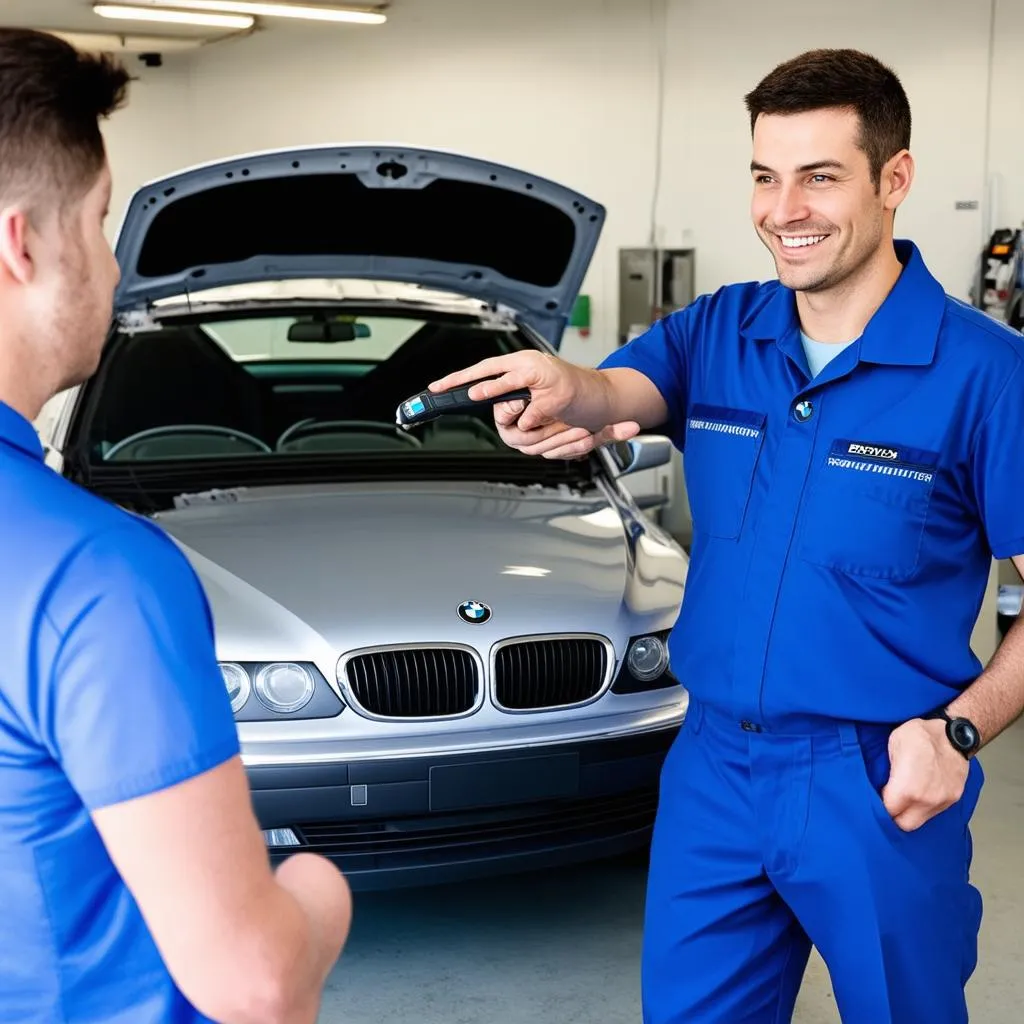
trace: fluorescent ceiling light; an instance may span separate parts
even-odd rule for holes
[[[116,4],[97,4],[92,8],[97,15],[110,19],[139,21],[207,27],[237,29],[250,29],[254,23],[254,18],[223,13],[219,14],[201,13],[144,6],[132,6]]]
[[[204,39],[193,37],[133,35],[123,35],[92,33],[83,33],[47,30],[79,49],[89,52],[128,53],[154,53],[187,50],[197,48],[204,44]]]
[[[386,23],[386,16],[378,11],[355,8],[327,7],[285,3],[266,2],[262,0],[135,0],[147,6],[167,5],[181,10],[228,13],[261,17],[277,17],[316,21],[373,25]]]

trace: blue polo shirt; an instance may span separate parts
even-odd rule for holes
[[[893,724],[947,703],[976,678],[981,667],[969,644],[989,576],[992,559],[1024,554],[1024,337],[944,293],[912,243],[896,241],[902,275],[859,339],[840,352],[812,381],[801,340],[794,293],[777,282],[730,285],[671,315],[601,364],[635,368],[655,383],[671,410],[668,428],[682,455],[694,527],[692,557],[682,610],[669,644],[674,670],[695,698],[756,726],[787,729],[825,718]]]
[[[205,1021],[175,987],[132,896],[120,878],[91,819],[90,811],[169,787],[220,763],[239,752],[237,732],[215,654],[211,618],[201,586],[181,551],[157,528],[79,489],[49,469],[33,426],[0,402],[0,607],[4,618],[0,658],[0,1019],[13,1024],[164,1024]]]

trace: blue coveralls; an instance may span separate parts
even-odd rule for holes
[[[651,860],[642,974],[645,1024],[776,1024],[790,1019],[812,943],[826,961],[844,1024],[952,1024],[968,1019],[963,988],[975,966],[982,899],[969,880],[972,816],[984,776],[974,758],[962,800],[912,833],[898,828],[879,796],[889,774],[888,735],[895,726],[952,701],[981,671],[969,644],[993,559],[1024,553],[1024,338],[944,293],[911,242],[896,241],[902,276],[860,337],[810,381],[792,292],[777,282],[728,286],[671,315],[601,365],[635,368],[651,379],[668,402],[673,439],[682,450],[695,533],[684,604],[669,645],[674,670],[691,694],[690,712],[664,767]]]

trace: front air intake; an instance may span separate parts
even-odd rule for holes
[[[511,711],[551,710],[587,703],[599,695],[608,681],[610,658],[608,645],[596,637],[557,637],[514,641],[499,648],[495,656],[494,671],[495,702],[502,708]]]
[[[457,717],[471,712],[480,702],[481,682],[478,660],[466,649],[440,647],[414,647],[376,650],[354,656],[342,666],[341,682],[355,708],[371,717],[387,719],[423,719]]]

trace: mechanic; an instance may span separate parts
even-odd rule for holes
[[[685,597],[670,646],[674,670],[692,695],[688,715],[665,764],[651,856],[642,974],[645,1024],[767,1024],[790,1020],[812,945],[822,953],[845,1024],[952,1024],[967,1020],[965,985],[976,966],[982,898],[969,879],[972,816],[984,778],[976,754],[1019,716],[1024,706],[1024,626],[1016,625],[984,671],[969,646],[995,555],[1024,568],[1024,346],[1019,335],[945,294],[912,242],[894,239],[894,215],[911,190],[910,109],[898,76],[868,54],[819,49],[777,66],[746,98],[752,133],[752,223],[775,262],[778,281],[728,285],[671,314],[592,370],[540,353],[522,353],[484,362],[432,384],[435,391],[497,375],[470,392],[477,399],[529,387],[530,402],[498,402],[495,417],[506,443],[526,453],[568,459],[648,429],[665,429],[683,450],[695,535]]]
[[[83,55],[50,34],[0,29],[0,494],[0,602],[6,621],[0,662],[0,1016],[6,1023],[175,1024],[213,1019],[223,1024],[314,1024],[324,982],[347,937],[352,906],[346,881],[328,861],[307,855],[290,859],[274,875],[252,807],[234,720],[216,657],[210,612],[197,578],[181,552],[159,529],[75,487],[48,468],[33,422],[49,398],[95,372],[110,324],[118,268],[103,230],[112,183],[99,123],[125,101],[129,75],[112,61]]]

